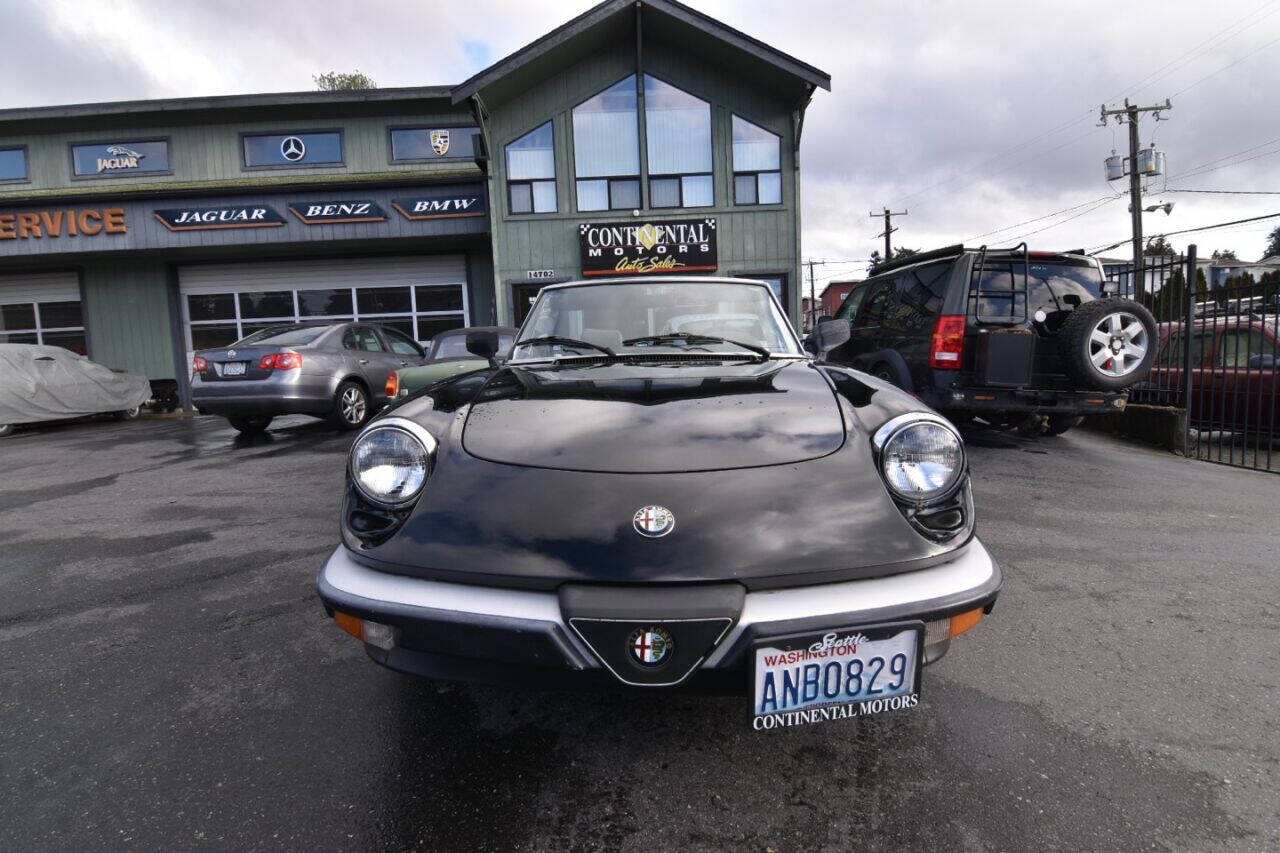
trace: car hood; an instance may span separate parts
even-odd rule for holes
[[[532,368],[513,367],[498,371],[475,397],[464,428],[463,447],[469,454],[489,461],[523,466],[606,473],[692,472],[790,464],[832,454],[844,443],[844,423],[830,385],[807,361],[770,361],[762,363],[604,364]]]

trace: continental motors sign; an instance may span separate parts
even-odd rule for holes
[[[654,222],[640,224],[622,223],[593,224],[585,223],[579,225],[581,262],[584,276],[627,275],[715,271],[719,265],[716,239],[717,221],[713,217],[704,219]]]

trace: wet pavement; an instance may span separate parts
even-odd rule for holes
[[[925,672],[922,705],[914,712],[787,731],[753,732],[744,699],[649,693],[611,695],[543,693],[431,684],[382,670],[325,617],[312,589],[315,572],[335,543],[343,454],[351,438],[305,419],[283,419],[262,439],[246,442],[215,418],[85,424],[23,432],[0,442],[0,849],[528,849],[532,850],[661,849],[1276,849],[1280,838],[1280,477],[1180,459],[1085,432],[1034,440],[978,430],[969,436],[981,535],[1007,572],[996,612]]]

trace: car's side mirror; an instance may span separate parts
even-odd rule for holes
[[[819,324],[830,321],[834,318],[831,315],[823,314],[817,317],[816,323]]]
[[[498,366],[495,357],[499,348],[499,337],[496,332],[487,330],[469,332],[466,337],[466,350],[472,354],[487,360],[491,368]]]
[[[849,340],[851,335],[849,323],[843,320],[827,320],[817,324],[812,335],[813,342],[818,354],[823,355],[838,347]]]
[[[1277,365],[1277,360],[1275,355],[1269,354],[1262,354],[1248,358],[1247,368],[1270,368],[1274,369]]]

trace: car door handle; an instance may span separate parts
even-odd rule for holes
[[[399,365],[402,366],[408,366],[408,362],[401,360],[403,361],[399,361]]]
[[[358,362],[361,365],[366,365],[370,362],[369,361],[368,359],[359,359]]]

